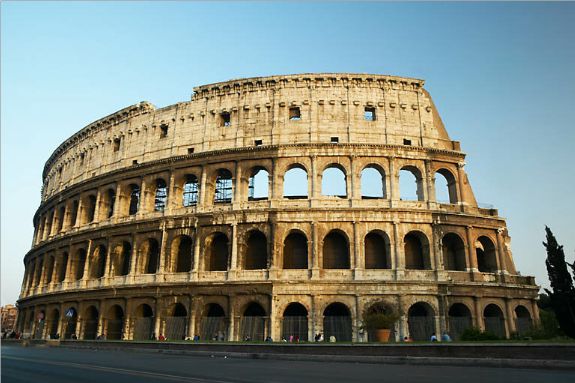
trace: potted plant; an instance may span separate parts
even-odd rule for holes
[[[388,342],[389,340],[392,328],[399,318],[399,315],[392,309],[386,306],[380,304],[378,305],[374,305],[364,312],[363,319],[363,324],[362,328],[375,334],[377,341],[382,342]]]

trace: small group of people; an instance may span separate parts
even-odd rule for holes
[[[441,342],[451,342],[452,340],[448,333],[447,332],[443,332],[443,333],[441,336]],[[430,341],[433,342],[438,342],[439,340],[436,334],[434,333],[433,333],[430,338]]]
[[[324,337],[322,333],[317,333],[314,337],[314,341],[317,342],[322,342],[324,341]]]

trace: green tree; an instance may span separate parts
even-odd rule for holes
[[[571,338],[575,338],[575,289],[573,285],[573,281],[568,269],[563,249],[563,246],[559,245],[550,229],[546,225],[546,238],[547,242],[543,242],[547,252],[546,264],[552,291],[545,289],[551,300],[551,306],[556,315],[557,320],[562,331]],[[575,268],[573,264],[568,264],[574,273],[575,273]]]

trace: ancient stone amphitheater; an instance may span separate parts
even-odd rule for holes
[[[465,157],[458,142],[451,140],[422,80],[382,75],[346,74],[307,74],[242,79],[196,87],[191,100],[159,109],[144,101],[91,123],[61,144],[49,158],[43,172],[42,202],[34,218],[35,233],[32,249],[25,255],[25,275],[19,304],[21,331],[35,337],[146,339],[161,337],[179,340],[197,335],[203,340],[289,339],[312,340],[317,333],[343,341],[367,341],[370,335],[362,329],[362,314],[382,305],[396,309],[401,316],[395,327],[395,338],[429,339],[430,334],[447,331],[456,339],[466,327],[475,326],[505,337],[526,331],[539,318],[535,301],[538,290],[533,277],[520,276],[514,267],[505,220],[493,209],[478,206],[464,169]],[[413,197],[399,190],[412,185]]]

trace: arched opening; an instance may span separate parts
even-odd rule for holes
[[[113,216],[114,212],[115,205],[116,193],[115,189],[111,188],[110,187],[107,191],[107,218],[111,218]]]
[[[103,277],[105,273],[106,261],[106,247],[103,245],[99,245],[93,250],[92,261],[90,267],[90,278],[95,279]]]
[[[140,248],[140,258],[139,273],[150,274],[155,274],[157,271],[159,263],[159,245],[157,240],[153,238],[149,238],[144,242]]]
[[[266,312],[261,305],[255,302],[251,302],[245,309],[241,318],[240,329],[240,339],[246,341],[262,341],[265,339],[267,326],[267,316]]]
[[[489,238],[485,236],[481,236],[475,243],[475,249],[477,261],[478,268],[480,272],[485,272],[494,273],[497,269],[497,265],[495,247],[493,243]]]
[[[386,198],[385,181],[385,174],[382,168],[371,165],[363,169],[361,173],[361,195],[363,199],[375,199]]]
[[[530,313],[527,308],[519,304],[515,309],[516,319],[516,330],[519,335],[523,335],[529,332],[532,328],[532,319]]]
[[[36,327],[33,335],[33,339],[42,339],[44,336],[44,331],[46,323],[46,315],[44,310],[39,310],[39,311],[36,315]]]
[[[400,200],[413,200],[424,201],[423,180],[421,173],[417,167],[411,166],[404,166],[400,171],[399,181],[400,193]]]
[[[130,215],[134,215],[138,212],[140,199],[140,187],[136,184],[130,184],[129,187],[130,193],[129,214]]]
[[[57,309],[53,309],[47,321],[46,325],[48,330],[48,334],[50,339],[55,339],[59,338],[60,311]]]
[[[84,274],[84,270],[86,262],[86,250],[82,248],[77,251],[76,255],[75,264],[75,279],[78,280],[82,279]]]
[[[58,278],[58,282],[62,282],[65,280],[67,271],[68,257],[68,253],[64,252],[60,260]]]
[[[83,339],[88,340],[93,340],[97,338],[98,320],[99,313],[97,309],[93,306],[89,306],[85,311],[83,317]]]
[[[410,232],[404,237],[405,269],[422,270],[430,269],[429,254],[429,247],[426,236],[419,232]]]
[[[284,311],[282,321],[282,339],[285,339],[289,341],[308,341],[308,311],[302,304],[294,302],[289,304]]]
[[[284,188],[283,193],[284,198],[293,199],[304,199],[308,197],[308,180],[307,171],[300,165],[294,165],[284,174],[283,187]]]
[[[95,195],[89,195],[86,199],[86,205],[87,203],[86,210],[86,223],[88,223],[93,222],[95,218],[96,202],[97,199]]]
[[[174,272],[188,272],[192,270],[193,262],[193,242],[192,238],[186,235],[180,235],[173,240],[172,245],[171,258],[171,263],[170,270]]]
[[[248,200],[253,201],[260,200],[264,200],[268,198],[269,180],[269,174],[266,169],[261,167],[253,168],[249,179],[248,192]]]
[[[465,246],[462,239],[457,234],[453,233],[448,233],[443,237],[442,241],[442,245],[443,257],[446,270],[461,271],[466,271],[466,261]]]
[[[347,239],[340,231],[332,231],[324,238],[323,245],[323,269],[349,269],[350,267],[349,248]]]
[[[388,315],[394,313],[395,309],[390,305],[382,301],[374,303],[365,309],[363,316],[364,324],[366,324],[366,319],[375,315],[387,314]],[[377,334],[377,330],[369,327],[367,333],[369,341],[377,341],[378,338]],[[395,325],[397,322],[389,326],[390,334],[389,339],[395,339]]]
[[[198,178],[194,175],[189,174],[185,176],[185,182],[183,186],[183,206],[188,207],[197,205],[198,199],[199,189]]]
[[[444,203],[457,204],[457,186],[455,178],[449,170],[445,169],[439,169],[435,174],[435,185],[436,201],[440,203]]]
[[[249,235],[247,242],[247,247],[244,259],[244,269],[248,270],[265,269],[267,268],[267,241],[266,237],[262,232],[258,231],[251,231]]]
[[[371,231],[366,235],[364,240],[365,258],[365,269],[391,269],[390,244],[386,234],[375,231]]]
[[[45,283],[48,284],[52,282],[52,276],[54,268],[55,258],[52,256],[48,256],[48,259],[46,264],[45,279]]]
[[[206,266],[206,271],[226,271],[228,268],[229,250],[229,246],[228,239],[226,235],[222,233],[215,233],[208,238],[207,243],[207,247]]]
[[[214,203],[230,203],[232,200],[232,175],[230,171],[226,169],[219,169],[216,176],[215,185],[215,190]]]
[[[485,331],[493,334],[500,338],[506,338],[505,322],[502,310],[495,304],[490,304],[485,307],[483,315],[484,315],[484,319]]]
[[[204,311],[204,315],[202,318],[200,336],[202,340],[223,341],[227,339],[227,324],[225,312],[223,308],[218,304],[213,303],[206,305]]]
[[[322,176],[322,195],[327,196],[334,196],[344,198],[347,196],[346,183],[346,177],[344,172],[339,166],[331,165],[324,170]]]
[[[65,315],[66,323],[65,328],[64,339],[72,339],[72,335],[76,334],[77,321],[78,317],[76,309],[72,307],[70,307],[66,310]]]
[[[332,336],[339,342],[348,342],[352,341],[352,325],[350,309],[343,303],[335,302],[326,307],[323,313],[323,328],[326,341],[330,341]]]
[[[308,250],[307,239],[305,235],[298,231],[293,231],[284,239],[283,254],[283,269],[308,269]]]
[[[135,316],[133,332],[133,340],[147,340],[156,338],[153,336],[154,328],[154,314],[152,309],[149,305],[145,304],[141,304],[136,308],[134,317]]]
[[[105,320],[106,332],[105,332],[107,340],[119,340],[123,339],[124,310],[118,305],[113,305],[108,311]]]
[[[59,233],[62,231],[64,221],[65,213],[65,206],[61,206],[58,211],[57,230],[56,232]]]
[[[463,332],[468,329],[472,327],[472,318],[471,313],[467,306],[461,303],[455,303],[449,308],[448,317],[449,333],[452,339],[456,340],[460,339]]]
[[[158,178],[156,181],[156,189],[154,201],[154,210],[157,211],[163,212],[166,206],[168,194],[167,191],[167,186],[165,180]]]
[[[130,265],[132,248],[130,243],[123,241],[122,244],[117,245],[115,249],[115,254],[113,266],[113,276],[121,276],[128,275],[130,269]]]
[[[188,314],[185,306],[181,303],[175,303],[168,311],[168,315],[165,319],[165,325],[164,334],[167,339],[176,340],[181,340],[185,339],[186,328],[187,318]]]
[[[27,288],[30,289],[34,284],[34,280],[36,272],[36,268],[35,261],[33,260],[29,262],[29,267],[27,283]]]
[[[408,311],[408,320],[409,334],[414,341],[428,341],[435,332],[434,310],[428,303],[418,302],[411,306]]]

